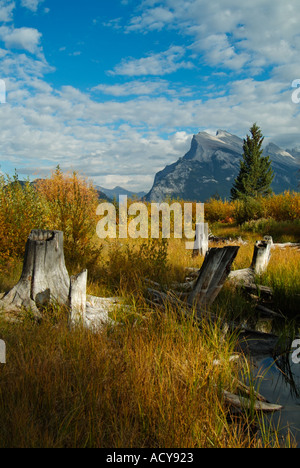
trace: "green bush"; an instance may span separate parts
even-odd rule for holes
[[[266,218],[266,209],[263,202],[263,199],[257,198],[246,197],[245,199],[237,201],[235,206],[234,215],[236,222],[240,225],[248,221],[253,220],[257,220],[262,218]]]

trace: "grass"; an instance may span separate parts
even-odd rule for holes
[[[272,253],[271,259],[267,271],[262,275],[260,283],[272,287],[274,294],[274,302],[276,305],[276,309],[284,315],[299,322],[299,317],[300,311],[299,307],[300,303],[300,250],[287,249],[287,251],[282,249],[275,249]]]
[[[6,340],[8,352],[7,365],[0,368],[0,406],[1,410],[0,447],[67,448],[97,447],[102,448],[147,448],[252,447],[261,446],[264,442],[248,427],[253,427],[253,422],[242,417],[230,421],[228,411],[220,393],[222,389],[235,390],[234,376],[238,374],[241,365],[228,361],[235,344],[235,336],[224,339],[218,324],[203,323],[201,329],[195,326],[193,321],[179,318],[170,311],[163,315],[156,313],[145,315],[138,325],[122,317],[122,326],[107,328],[101,333],[95,333],[79,328],[71,332],[62,316],[54,326],[52,320],[45,320],[39,325],[26,320],[23,324],[13,325],[2,322],[0,328],[2,338]],[[222,364],[215,366],[216,358]]]
[[[222,397],[222,390],[235,391],[236,379],[244,369],[243,358],[238,364],[228,360],[236,345],[237,336],[223,334],[222,317],[249,312],[249,301],[240,293],[226,285],[213,308],[221,318],[218,323],[203,322],[200,328],[191,320],[179,315],[169,306],[166,314],[148,308],[144,300],[144,276],[169,284],[174,281],[183,281],[185,266],[201,267],[203,257],[193,258],[181,240],[171,240],[167,246],[160,243],[145,245],[142,241],[122,240],[122,244],[116,241],[104,245],[98,265],[89,282],[88,293],[99,296],[121,295],[133,305],[131,313],[121,310],[113,317],[120,325],[115,327],[107,326],[100,334],[80,328],[70,331],[67,324],[66,311],[60,308],[52,308],[45,312],[43,321],[38,325],[27,316],[24,323],[14,324],[0,321],[0,338],[5,340],[7,347],[7,364],[0,367],[0,447],[65,447],[136,448],[261,447],[293,445],[290,440],[281,440],[277,431],[274,437],[257,415],[245,413],[233,418]],[[282,311],[297,304],[299,291],[299,252],[274,250],[267,274],[259,278],[263,283],[274,287]],[[233,266],[235,270],[248,267],[251,261],[255,234],[249,233],[249,245],[242,245]],[[8,290],[17,282],[21,271],[21,262],[16,262],[7,273],[0,276],[0,291]]]
[[[289,242],[296,243],[300,243],[300,224],[299,220],[291,221],[276,221],[271,218],[263,218],[256,220],[252,220],[239,225],[233,222],[229,223],[214,222],[210,227],[214,235],[227,238],[237,239],[241,237],[245,240],[253,242],[254,241],[264,237],[265,235],[269,235],[273,237],[273,241],[277,243],[284,243]]]
[[[219,430],[220,418],[225,417],[220,409],[217,397],[217,382],[229,380],[230,370],[222,367],[212,374],[213,359],[222,355],[225,363],[231,347],[220,342],[215,330],[207,329],[203,334],[190,322],[175,321],[171,316],[148,316],[138,328],[129,322],[124,326],[108,329],[98,335],[82,329],[70,332],[63,320],[54,326],[48,320],[39,325],[28,322],[18,326],[1,323],[1,337],[6,340],[8,351],[8,363],[0,369],[1,387],[1,411],[0,446],[29,447],[187,447],[221,445],[231,435]],[[213,339],[213,347],[207,344]],[[207,430],[202,427],[205,422]]]

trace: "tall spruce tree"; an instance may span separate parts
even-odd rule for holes
[[[256,197],[259,195],[266,196],[272,192],[271,188],[271,184],[274,178],[274,174],[271,166],[271,162],[269,156],[262,156],[263,152],[262,145],[264,138],[259,127],[254,123],[250,130],[251,135],[244,139],[243,152],[243,158],[240,162],[240,170],[238,175],[231,190],[231,198],[232,200],[250,197]]]

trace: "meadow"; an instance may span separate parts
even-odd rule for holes
[[[118,326],[108,325],[98,334],[79,326],[70,332],[66,311],[63,307],[50,306],[43,311],[43,319],[38,323],[25,311],[23,321],[15,323],[5,321],[0,313],[0,337],[7,343],[7,365],[0,365],[0,447],[64,447],[135,448],[264,447],[293,446],[293,438],[266,428],[260,415],[247,411],[233,415],[223,398],[223,390],[237,391],[237,379],[249,379],[250,370],[244,355],[237,361],[230,360],[238,340],[238,333],[224,333],[224,323],[228,318],[243,319],[252,313],[251,304],[241,291],[226,284],[213,306],[213,311],[218,317],[217,322],[203,319],[199,328],[192,315],[187,318],[185,309],[180,313],[169,305],[164,312],[147,304],[144,278],[165,284],[184,280],[186,267],[202,267],[203,257],[194,257],[185,248],[185,241],[178,239],[159,240],[127,239],[101,240],[96,235],[98,194],[90,182],[77,174],[63,174],[58,167],[52,177],[33,186],[28,182],[20,185],[17,177],[0,179],[0,292],[7,292],[19,279],[27,236],[33,228],[64,230],[66,264],[71,275],[87,267],[89,272],[88,292],[99,297],[122,296],[131,307],[115,311],[112,315]],[[300,193],[287,193],[263,199],[232,203],[220,200],[209,200],[205,206],[206,219],[214,236],[230,238],[229,244],[244,239],[232,269],[248,268],[251,261],[254,242],[266,235],[272,235],[274,242],[300,242]],[[300,280],[300,250],[274,249],[267,272],[257,279],[259,283],[273,287],[277,311],[296,321],[299,308]]]

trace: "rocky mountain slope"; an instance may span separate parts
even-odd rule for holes
[[[145,198],[149,201],[161,202],[169,197],[202,202],[217,194],[224,198],[230,198],[230,190],[239,171],[239,163],[243,153],[243,139],[222,130],[218,130],[215,136],[202,131],[193,137],[190,149],[186,155],[157,174],[152,189]],[[284,150],[271,143],[264,148],[264,154],[269,155],[272,161],[272,165],[275,176],[272,186],[275,193],[279,193],[285,190],[297,190],[298,178],[297,172],[299,168],[300,154],[297,150]]]

